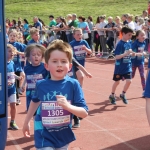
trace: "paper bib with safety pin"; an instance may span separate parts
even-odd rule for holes
[[[69,125],[71,120],[71,113],[66,110],[64,110],[61,106],[60,107],[56,101],[43,101],[45,102],[41,102],[41,114],[42,122],[43,126],[48,127],[60,127],[65,125]],[[68,102],[70,102],[69,100]]]

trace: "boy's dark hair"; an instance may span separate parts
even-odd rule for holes
[[[49,15],[49,18],[54,18],[54,16],[53,15]]]
[[[124,26],[121,30],[121,32],[126,34],[129,33],[133,33],[133,30],[127,26]]]
[[[85,17],[81,16],[77,17],[80,19],[82,19],[83,23],[85,21]]]

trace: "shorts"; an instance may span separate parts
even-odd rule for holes
[[[7,103],[16,103],[16,94],[13,94],[9,96],[7,101],[9,102]]]
[[[69,144],[68,144],[60,148],[47,147],[39,148],[35,149],[37,150],[68,150],[68,148]]]
[[[132,73],[130,71],[129,73],[123,74],[114,74],[113,79],[114,81],[118,81],[128,79],[132,79]]]

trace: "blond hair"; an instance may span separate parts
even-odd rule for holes
[[[11,44],[7,44],[7,48],[9,48],[13,51],[11,52],[14,52],[14,54],[17,54],[17,49],[12,45]]]
[[[32,45],[27,46],[25,50],[25,57],[29,58],[30,56],[30,54],[32,50],[37,48],[40,49],[40,50],[42,54],[42,57],[43,59],[46,49],[45,47],[39,44],[30,44]]]
[[[33,26],[30,30],[30,34],[31,36],[38,32],[39,34],[39,29],[38,29],[34,27]]]
[[[80,28],[76,28],[73,30],[73,34],[74,34],[78,31],[80,31],[82,34],[82,29]]]
[[[63,40],[54,40],[54,41],[50,43],[50,44],[47,48],[46,52],[45,53],[45,62],[48,63],[51,53],[56,50],[66,53],[68,59],[71,64],[72,62],[72,56],[73,58],[72,50],[71,46],[67,43],[62,41]]]
[[[12,33],[16,34],[16,37],[18,35],[17,30],[13,29],[11,29],[10,31],[9,29],[8,35]]]
[[[128,17],[128,19],[133,20],[133,17],[135,17],[131,14],[129,14]]]

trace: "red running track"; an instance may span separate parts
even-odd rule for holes
[[[118,96],[117,101],[117,105],[111,105],[108,99],[111,92],[111,88],[113,83],[112,79],[114,67],[114,60],[101,60],[97,58],[93,57],[86,59],[86,68],[93,76],[92,80],[85,78],[83,87],[85,98],[89,108],[89,116],[81,121],[81,127],[77,129],[73,129],[76,136],[77,140],[71,143],[68,150],[150,150],[150,128],[147,121],[145,110],[145,99],[141,98],[142,94],[142,87],[140,81],[140,77],[138,71],[137,71],[132,83],[127,93],[127,97],[129,101],[128,105],[123,104],[119,97],[119,95],[122,91],[124,85],[124,81],[118,86],[116,94]],[[8,130],[7,145],[5,150],[34,150],[33,131],[33,121],[31,121],[31,130],[32,138],[24,138],[21,130],[24,120],[26,114],[25,109],[25,96],[22,96],[21,99],[22,104],[17,107],[17,115],[16,122],[20,128],[18,131]],[[8,120],[10,121],[10,117]]]

